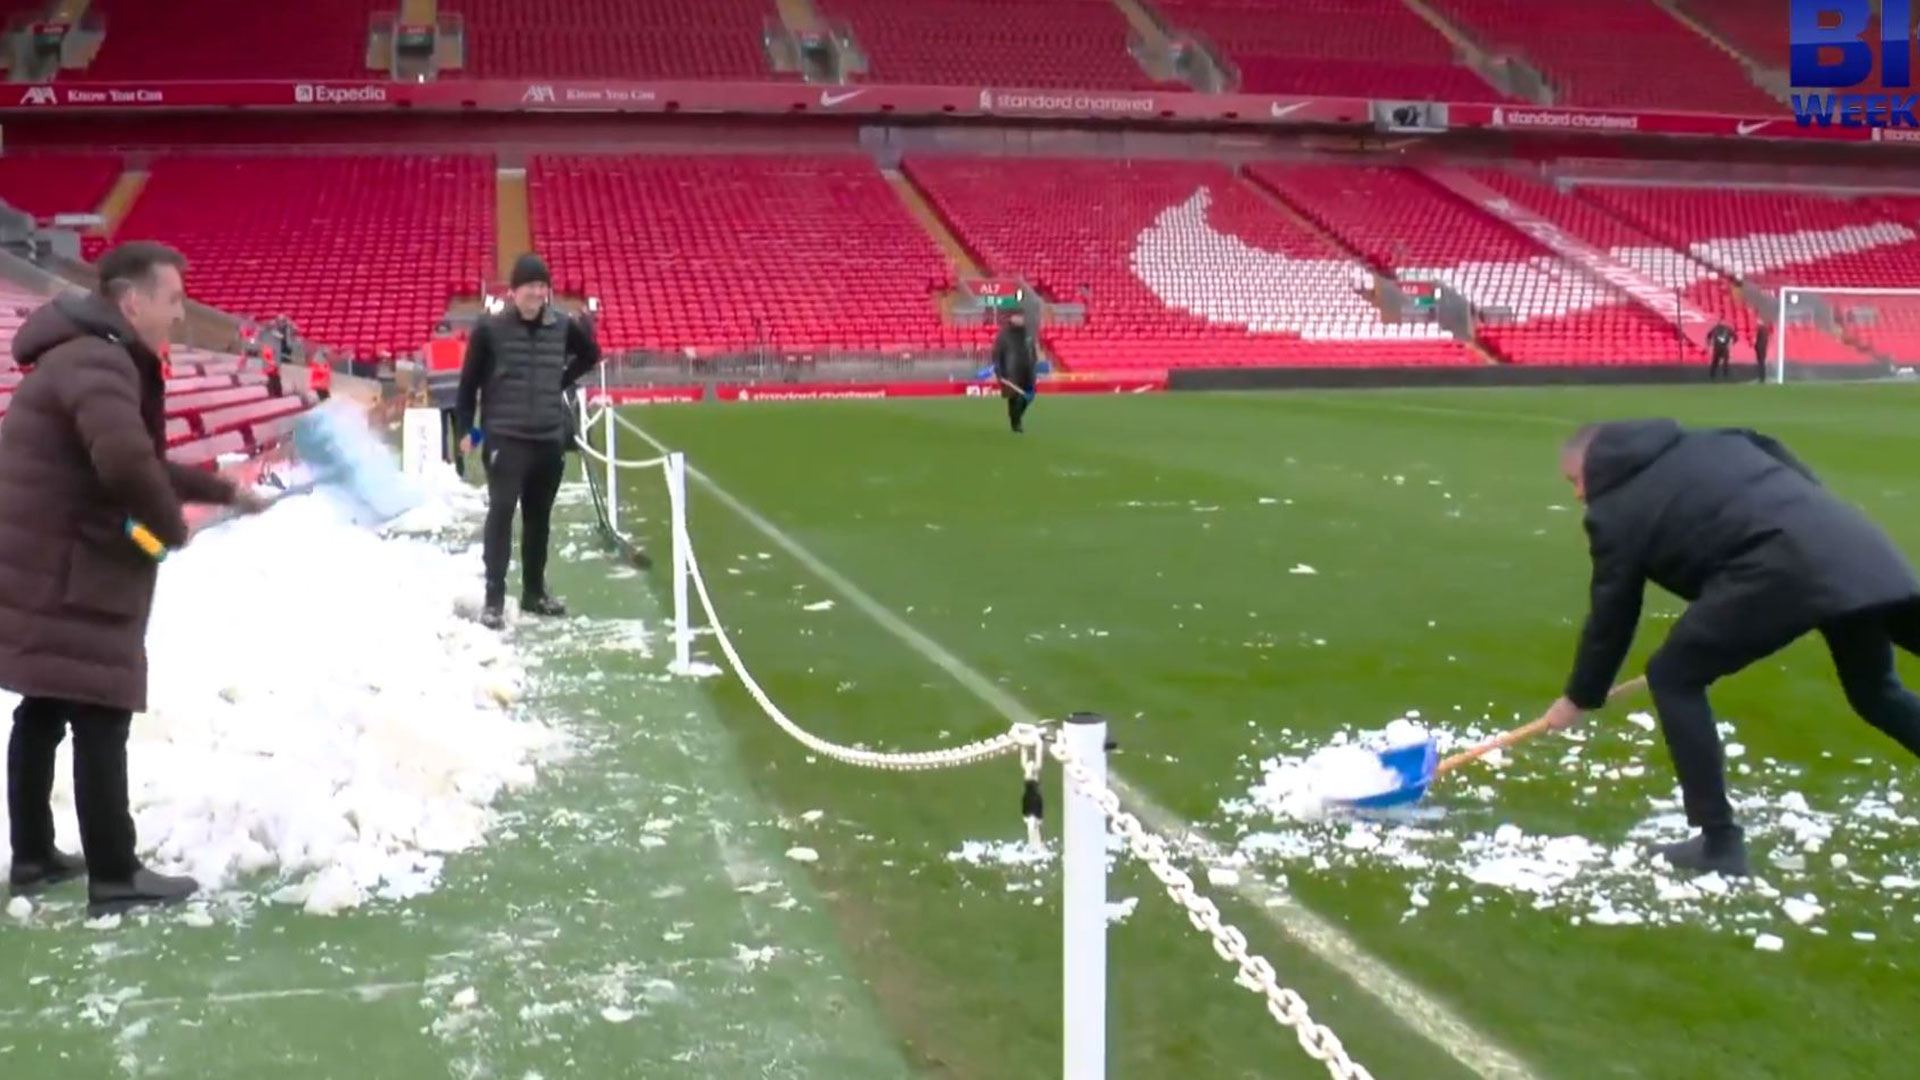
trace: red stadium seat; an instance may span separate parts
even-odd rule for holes
[[[494,163],[482,157],[381,155],[350,157],[286,155],[282,156],[163,158],[153,163],[150,182],[119,232],[121,236],[163,236],[189,256],[189,287],[198,299],[216,307],[257,317],[288,313],[311,340],[364,353],[417,348],[456,295],[473,295],[494,272]]]

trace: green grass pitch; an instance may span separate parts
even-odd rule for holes
[[[1041,400],[1023,437],[1010,436],[993,404],[941,402],[634,410],[626,414],[860,588],[1044,716],[1091,708],[1114,716],[1121,774],[1205,830],[1231,835],[1219,803],[1245,792],[1273,731],[1374,726],[1411,707],[1444,719],[1453,705],[1531,717],[1558,693],[1586,597],[1585,537],[1554,457],[1558,443],[1579,421],[1649,415],[1766,429],[1793,445],[1838,492],[1863,504],[1910,549],[1920,550],[1910,439],[1917,396],[1903,387],[1739,387],[1656,390],[1149,396]],[[1540,1078],[1905,1076],[1918,900],[1846,911],[1823,856],[1802,873],[1769,872],[1780,891],[1825,894],[1835,932],[1822,938],[1784,922],[1785,952],[1756,952],[1750,935],[1701,928],[1577,926],[1507,895],[1406,920],[1407,883],[1392,871],[1289,871],[1295,896]],[[842,936],[918,1067],[934,1076],[1057,1076],[1059,990],[1057,906],[1002,891],[999,877],[944,860],[963,840],[1017,837],[1012,766],[898,779],[811,762],[726,682],[713,694],[765,798],[853,823],[815,842]],[[720,608],[750,666],[788,711],[830,738],[906,750],[950,744],[1003,726],[979,699],[843,600],[826,613],[803,609],[835,594],[695,484],[691,524]],[[1111,895],[1141,897],[1137,911],[1111,935],[1113,1076],[1307,1077],[1320,1074],[1135,864],[1119,864]],[[1847,712],[1817,641],[1804,643],[1716,689],[1752,755],[1808,767],[1798,787],[1816,801],[1864,775],[1910,777],[1914,765]],[[1209,890],[1377,1077],[1440,1078],[1498,1071],[1484,1058],[1470,1069],[1417,1032],[1423,1027],[1285,937],[1251,905]],[[1672,787],[1663,752],[1649,750],[1638,789],[1585,793],[1574,781],[1518,784],[1484,811],[1534,832],[1577,832],[1614,843],[1643,811],[1643,791]],[[1659,642],[1676,602],[1652,598],[1633,664]],[[1589,726],[1621,726],[1619,709]]]
[[[455,859],[435,896],[326,921],[265,909],[239,927],[128,926],[112,935],[1,928],[0,1075],[30,1077],[846,1078],[1057,1078],[1061,985],[1057,873],[956,863],[963,843],[1019,839],[1019,774],[1011,760],[933,774],[874,773],[815,759],[767,721],[734,679],[662,680],[664,579],[609,576],[577,502],[568,510],[563,591],[588,620],[644,620],[656,636],[644,659],[595,647],[592,633],[524,630],[543,667],[541,705],[572,717],[594,749],[508,808],[507,830],[478,855]],[[1017,438],[992,400],[634,408],[624,413],[772,526],[1007,694],[1046,717],[1093,709],[1113,717],[1117,772],[1168,810],[1227,843],[1247,824],[1221,807],[1248,792],[1262,757],[1419,708],[1429,717],[1533,715],[1558,693],[1586,596],[1584,540],[1554,450],[1580,421],[1652,415],[1765,429],[1920,553],[1912,432],[1920,395],[1905,387],[1727,388],[1042,397]],[[1811,926],[1594,926],[1501,890],[1463,886],[1409,917],[1409,873],[1367,862],[1249,867],[1367,954],[1371,975],[1288,934],[1285,915],[1189,867],[1232,921],[1380,1080],[1909,1079],[1920,899],[1847,880],[1905,857],[1896,841],[1846,844],[1855,864],[1765,871],[1781,893],[1819,895],[1828,912]],[[932,749],[1003,731],[1006,720],[696,480],[690,526],[719,611],[752,672],[789,714],[822,737],[884,749]],[[1134,861],[1117,861],[1109,893],[1139,903],[1110,933],[1110,1076],[1303,1079],[1323,1075]],[[1777,760],[1816,807],[1914,776],[1914,764],[1848,713],[1817,642],[1805,642],[1715,689],[1752,761]],[[1645,765],[1645,776],[1615,787],[1555,772],[1561,744],[1521,748],[1511,773],[1480,772],[1491,798],[1438,791],[1439,831],[1515,826],[1618,843],[1672,778],[1620,708],[1592,718],[1590,751]],[[667,551],[661,483],[650,474],[622,485],[622,509],[658,558]],[[1678,605],[1654,599],[1631,663],[1642,662]],[[1050,768],[1048,831],[1057,835],[1061,793]],[[1784,951],[1756,951],[1753,929],[1780,932]],[[1384,971],[1414,993],[1376,995]]]

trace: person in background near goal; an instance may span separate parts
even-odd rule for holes
[[[1035,391],[1038,357],[1034,336],[1027,326],[1024,310],[1017,308],[1009,313],[1007,320],[996,336],[992,353],[993,368],[1007,406],[1011,430],[1015,433],[1023,433],[1023,417],[1031,403]]]
[[[1710,351],[1709,377],[1714,380],[1730,373],[1729,365],[1731,348],[1735,340],[1734,331],[1722,321],[1711,329],[1706,338]]]
[[[1587,424],[1562,447],[1562,471],[1583,503],[1592,563],[1590,606],[1565,694],[1549,710],[1549,727],[1563,729],[1603,703],[1633,641],[1648,580],[1690,603],[1647,665],[1646,676],[1695,838],[1656,850],[1679,870],[1745,875],[1747,852],[1726,791],[1722,746],[1706,693],[1711,684],[1775,653],[1812,630],[1823,635],[1848,703],[1859,716],[1920,757],[1920,700],[1896,677],[1894,648],[1920,656],[1920,580],[1889,538],[1857,509],[1828,492],[1803,463],[1777,441],[1747,429],[1689,430],[1670,419]]]
[[[1754,334],[1753,345],[1756,365],[1758,369],[1760,381],[1765,381],[1769,356],[1768,349],[1770,343],[1772,329],[1769,323],[1761,322],[1757,324]]]
[[[12,892],[30,894],[87,873],[90,916],[183,901],[199,887],[192,879],[150,873],[138,860],[135,823],[129,811],[127,750],[132,716],[147,709],[147,628],[157,581],[157,561],[134,542],[128,524],[136,520],[170,549],[189,542],[182,502],[225,504],[251,514],[265,508],[265,498],[216,474],[167,461],[161,352],[174,325],[184,317],[183,256],[160,244],[131,243],[110,250],[100,259],[98,292],[58,297],[30,315],[12,340],[13,355],[28,372],[15,393],[0,440],[0,686],[20,695],[8,748],[7,777]],[[70,725],[74,738],[74,784],[84,861],[56,850],[52,800],[57,750]]]
[[[456,430],[461,432],[460,453],[471,452],[477,411],[489,492],[488,512],[484,529],[485,595],[481,623],[494,630],[504,626],[505,586],[516,506],[522,517],[522,611],[535,615],[564,616],[567,608],[547,591],[546,579],[551,511],[565,471],[565,457],[574,420],[565,392],[600,361],[600,351],[589,330],[551,305],[551,278],[545,263],[531,252],[517,258],[510,277],[511,304],[476,324],[467,347],[456,399]]]

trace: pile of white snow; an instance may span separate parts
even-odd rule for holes
[[[1405,785],[1401,776],[1382,762],[1381,751],[1427,743],[1432,738],[1414,714],[1394,720],[1384,731],[1349,742],[1349,733],[1340,733],[1332,744],[1301,760],[1275,760],[1255,795],[1261,803],[1274,807],[1283,816],[1303,821],[1316,821],[1354,801],[1385,794]]]
[[[350,522],[350,512],[322,494],[287,499],[263,515],[212,528],[164,563],[149,635],[150,709],[135,719],[130,750],[131,798],[143,856],[154,869],[190,873],[210,892],[266,886],[273,899],[325,915],[373,898],[402,899],[433,889],[446,856],[484,843],[499,795],[534,783],[537,767],[565,749],[559,732],[514,710],[525,683],[524,669],[506,640],[455,614],[478,604],[479,553],[415,534],[470,529],[482,497],[451,476],[430,482],[428,503],[377,535]],[[68,744],[62,749],[55,799],[60,843],[78,852]]]

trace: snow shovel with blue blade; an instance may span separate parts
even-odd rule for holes
[[[295,455],[311,473],[311,483],[298,485],[284,494],[293,494],[302,489],[324,486],[336,490],[369,513],[376,524],[390,520],[422,504],[424,494],[400,472],[388,447],[368,428],[360,414],[343,402],[327,404],[300,415],[292,429]]]
[[[1412,804],[1422,799],[1433,782],[1443,775],[1497,750],[1534,737],[1548,729],[1547,716],[1534,721],[1496,736],[1444,758],[1439,758],[1436,744],[1430,739],[1378,752],[1381,764],[1400,778],[1397,785],[1382,792],[1356,799],[1336,800],[1342,805],[1363,810],[1383,810]],[[1643,687],[1646,680],[1642,675],[1620,684],[1609,692],[1608,701]]]

